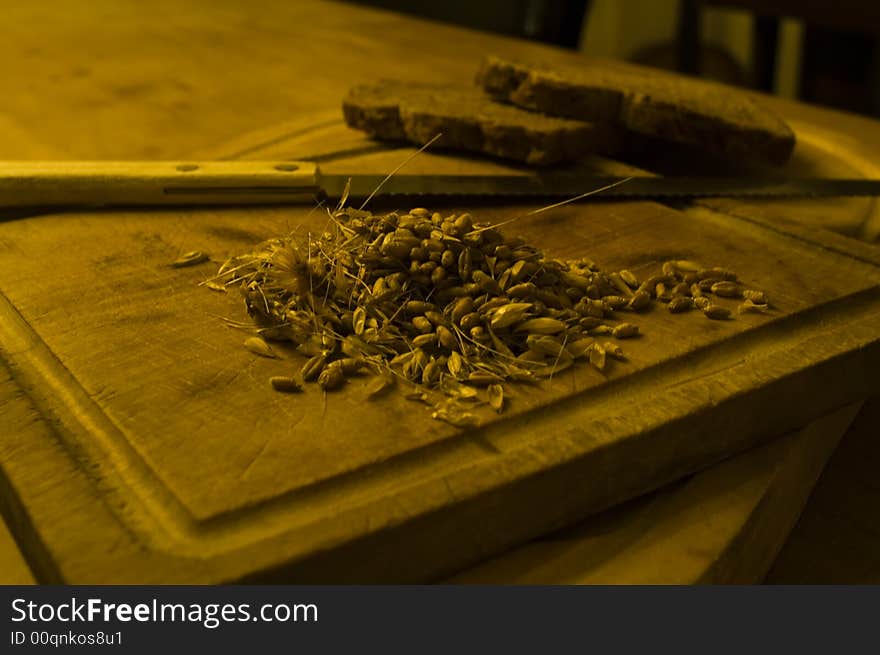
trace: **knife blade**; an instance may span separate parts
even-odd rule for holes
[[[801,197],[868,196],[880,195],[880,180],[858,179],[799,178],[780,180],[769,180],[765,178],[606,176],[554,173],[516,176],[465,176],[447,175],[413,176],[401,175],[390,179],[381,189],[380,194],[386,196],[439,196],[568,198],[600,189],[592,198],[673,199],[712,197],[794,198]],[[339,198],[350,177],[350,197],[365,198],[382,180],[382,176],[358,175],[354,176],[322,176],[321,187],[329,198]]]
[[[338,199],[346,194],[354,200],[367,197],[380,187],[377,197],[414,198],[423,197],[454,198],[567,199],[609,186],[591,198],[641,199],[680,199],[710,197],[784,198],[880,195],[880,180],[799,178],[787,179],[696,177],[614,177],[557,172],[516,175],[398,175],[323,174],[315,163],[298,161],[266,162],[257,161],[167,162],[58,161],[52,162],[0,162],[0,207],[135,205],[168,205],[314,203],[316,198]]]

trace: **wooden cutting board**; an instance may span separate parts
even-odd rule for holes
[[[567,248],[590,247],[602,263],[683,251],[711,242],[737,265],[758,249],[765,265],[788,270],[767,288],[793,298],[771,322],[716,326],[717,334],[693,337],[676,322],[673,337],[656,314],[638,357],[614,371],[609,383],[593,379],[547,393],[562,396],[587,385],[582,419],[567,401],[528,420],[547,429],[534,435],[511,419],[477,442],[451,431],[438,433],[420,417],[393,431],[379,418],[380,434],[359,428],[308,434],[296,417],[315,407],[292,407],[265,393],[266,363],[240,357],[240,335],[229,335],[213,315],[241,315],[236,303],[198,293],[192,284],[210,269],[174,274],[164,266],[177,252],[203,246],[218,260],[300,220],[300,214],[268,212],[103,216],[89,214],[39,218],[0,228],[2,390],[27,386],[21,413],[0,401],[0,502],[41,581],[232,580],[277,568],[279,579],[426,579],[658,483],[736,450],[802,415],[811,415],[856,392],[876,356],[874,315],[877,251],[829,238],[823,230],[789,224],[798,220],[875,240],[880,230],[873,200],[827,203],[709,203],[736,220],[710,216],[708,227],[691,234],[680,224],[668,243],[652,231],[633,244],[641,220],[668,217],[668,211],[607,205]],[[540,61],[572,56],[547,47],[342,3],[302,2],[213,7],[112,1],[91,2],[89,12],[66,13],[46,2],[11,6],[0,50],[10,62],[0,126],[6,158],[175,158],[263,126],[217,154],[230,157],[322,155],[328,166],[365,165],[379,148],[349,133],[349,159],[340,158],[338,102],[350,84],[379,75],[451,83],[469,79],[486,52]],[[795,123],[804,172],[869,174],[880,143],[875,122],[764,96],[764,101]],[[334,398],[323,416],[327,424],[357,402]],[[532,231],[547,247],[563,249],[559,239]],[[644,406],[644,424],[658,426],[633,439]],[[810,333],[818,344],[794,358]],[[561,230],[577,215],[555,215]],[[786,227],[772,238],[757,237],[783,223]],[[578,430],[552,432],[571,420]],[[326,113],[321,124],[310,123],[315,111]],[[815,380],[829,370],[824,391]],[[608,235],[616,225],[622,245]],[[818,154],[804,157],[805,142]],[[346,426],[360,419],[356,408]]]
[[[573,527],[539,538],[456,575],[449,583],[543,584],[626,583],[648,584],[729,583],[748,584],[762,581],[806,501],[820,472],[862,404],[857,402],[815,420],[803,428],[713,466],[689,478],[589,518]],[[35,579],[5,524],[0,521],[0,584],[34,584]],[[9,420],[8,426],[33,430],[43,424],[26,397],[16,396],[13,382],[4,377],[0,389],[0,409]]]
[[[291,229],[321,230],[325,219],[311,208],[63,213],[0,224],[0,269],[10,272],[0,283],[0,344],[6,367],[50,425],[39,440],[4,440],[1,462],[12,486],[8,513],[18,514],[39,579],[76,582],[361,581],[418,581],[435,579],[494,553],[679,478],[877,390],[880,258],[876,249],[841,238],[816,241],[806,229],[700,208],[684,212],[650,202],[573,205],[521,220],[507,227],[561,258],[588,255],[607,269],[629,268],[642,277],[656,271],[665,258],[688,258],[733,268],[749,285],[765,289],[776,307],[771,317],[748,315],[726,322],[711,322],[698,313],[673,317],[660,308],[636,318],[645,336],[624,344],[628,358],[603,374],[582,366],[541,386],[514,390],[504,416],[484,415],[484,428],[465,431],[432,420],[425,408],[395,395],[380,402],[365,402],[361,381],[336,394],[277,395],[267,378],[297,368],[302,360],[286,352],[279,361],[256,358],[241,347],[243,333],[225,326],[222,318],[245,319],[240,299],[197,287],[224,258]],[[215,261],[186,270],[168,267],[181,251],[208,251]],[[356,161],[360,171],[389,170],[394,153],[373,153]],[[479,219],[508,220],[526,207],[470,207]],[[441,172],[462,169],[462,160],[433,155],[417,164]]]

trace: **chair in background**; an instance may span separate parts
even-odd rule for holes
[[[798,98],[870,113],[880,111],[880,98],[868,88],[877,75],[877,37],[880,33],[880,2],[860,0],[692,0],[681,0],[677,39],[677,66],[680,71],[699,75],[700,25],[701,11],[707,7],[727,8],[747,10],[753,13],[752,76],[754,87],[771,93],[775,86],[778,44],[781,18],[788,17],[802,20],[806,27],[801,65]]]

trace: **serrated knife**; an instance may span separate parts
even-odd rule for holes
[[[722,197],[782,198],[880,195],[880,180],[799,178],[783,179],[696,177],[611,177],[559,172],[512,175],[398,175],[323,174],[315,163],[296,161],[124,162],[102,161],[33,162],[9,161],[0,163],[0,207],[139,205],[174,205],[312,203],[318,198],[340,199],[344,194],[353,199],[366,198],[378,189],[377,197],[541,198],[546,199],[573,198],[603,188],[591,198],[658,199]]]

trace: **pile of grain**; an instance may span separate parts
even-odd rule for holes
[[[297,376],[271,378],[277,391],[301,391],[303,382],[315,382],[326,391],[338,390],[351,375],[374,374],[367,393],[373,398],[403,381],[413,386],[410,396],[431,402],[434,417],[460,426],[476,422],[470,407],[481,401],[502,412],[505,383],[535,381],[555,375],[582,358],[601,371],[613,359],[625,358],[617,340],[638,336],[639,328],[626,317],[663,301],[673,314],[698,307],[711,319],[728,319],[731,312],[709,301],[709,294],[745,298],[741,311],[764,311],[767,305],[762,293],[743,289],[732,272],[684,261],[665,262],[662,274],[640,281],[629,271],[603,272],[590,260],[564,261],[548,258],[542,251],[518,238],[506,237],[498,228],[474,222],[470,214],[444,215],[418,207],[405,214],[375,215],[366,211],[341,208],[329,215],[328,230],[320,235],[291,235],[266,242],[252,252],[227,261],[217,275],[227,286],[238,285],[261,336],[245,343],[257,355],[271,356],[274,350],[262,339],[291,341],[308,360]]]

